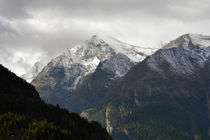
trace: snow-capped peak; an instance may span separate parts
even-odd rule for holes
[[[89,41],[93,43],[93,44],[97,46],[97,45],[101,44],[110,46],[116,53],[120,53],[124,54],[133,61],[135,62],[139,62],[143,60],[146,56],[153,54],[157,49],[151,48],[145,48],[128,44],[112,37],[106,36],[93,35]]]
[[[116,63],[116,66],[120,65],[124,58],[125,64],[118,68],[113,69],[117,71],[114,73],[119,75],[115,77],[121,77],[125,75],[132,65],[130,63],[134,63],[142,61],[144,58],[155,51],[155,49],[150,49],[142,48],[125,43],[111,37],[94,35],[89,39],[80,44],[74,46],[74,47],[70,48],[62,54],[51,61],[34,80],[33,84],[37,81],[44,83],[48,83],[51,88],[57,87],[56,86],[68,91],[75,90],[77,87],[87,75],[93,73],[96,69],[98,67],[99,63],[110,59],[119,54],[125,55],[127,57],[119,57],[122,59],[119,61],[116,60],[111,63]],[[115,65],[109,65],[111,69]],[[120,71],[120,69],[126,69],[126,71]],[[58,80],[57,75],[59,75],[59,83]],[[127,68],[121,68],[126,66]],[[130,59],[131,61],[126,60]],[[129,61],[129,65],[128,64]]]
[[[185,34],[181,36],[175,40],[174,40],[170,42],[161,49],[165,49],[172,48],[182,47],[186,49],[189,49],[190,45],[191,47],[190,43],[195,46],[199,47],[200,48],[205,48],[210,47],[210,36],[207,36],[199,34],[193,34],[187,33],[189,34]]]
[[[64,52],[63,54],[56,58],[52,60],[56,65],[64,65],[68,67],[73,63],[78,63],[82,64],[87,65],[87,62],[91,62],[95,59],[96,61],[96,57],[98,59],[97,63],[93,63],[96,65],[93,67],[96,67],[100,61],[103,61],[110,58],[111,57],[116,54],[121,53],[125,55],[130,59],[135,62],[139,62],[143,60],[146,56],[150,55],[156,51],[156,49],[150,48],[143,48],[128,44],[120,41],[111,37],[95,35],[93,35],[90,39],[86,41],[81,44],[76,45],[73,47]]]

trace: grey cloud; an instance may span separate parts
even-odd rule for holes
[[[125,18],[142,18],[142,17],[146,18],[150,17],[151,18],[169,18],[184,21],[210,18],[208,14],[205,13],[210,12],[209,5],[210,7],[210,2],[207,0],[198,0],[200,1],[194,0],[102,0],[104,1],[98,0],[17,0],[0,0],[0,15],[9,18],[23,18],[23,17],[27,18],[33,16],[32,12],[43,12],[50,11],[51,15],[56,15],[68,17],[86,18],[109,19],[118,17]]]
[[[0,59],[0,63],[2,64],[6,67],[10,69],[12,71],[16,71],[14,72],[20,73],[22,70],[23,72],[29,70],[27,69],[31,67],[31,66],[23,60],[23,58],[15,56],[15,54],[14,50],[9,48],[5,48],[1,46],[0,48],[0,52],[1,56]]]
[[[14,36],[19,35],[19,33],[17,29],[7,20],[2,20],[4,19],[0,18],[0,36],[6,36],[4,35],[10,36]]]
[[[74,28],[66,30],[61,28],[57,31],[48,33],[38,29],[24,21],[20,20],[12,20],[12,21],[2,18],[0,20],[0,62],[1,63],[10,68],[14,71],[18,73],[17,71],[21,70],[26,71],[33,65],[33,61],[25,59],[35,59],[33,57],[37,54],[42,54],[41,58],[43,63],[47,63],[49,60],[66,50],[64,49],[70,48],[76,44],[85,40],[87,40],[90,34],[88,32],[85,28],[87,27],[80,27],[71,23]],[[27,56],[17,56],[17,52],[21,52],[22,54],[26,54]],[[30,56],[32,58],[28,58],[28,54]],[[23,57],[25,57],[24,59],[23,61]]]

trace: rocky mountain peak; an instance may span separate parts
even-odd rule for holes
[[[197,34],[187,33],[189,34],[185,34],[179,37],[175,40],[172,41],[165,45],[162,49],[166,49],[173,48],[181,47],[187,49],[192,49],[191,47],[192,45],[198,48],[205,48],[210,47],[210,36],[200,35],[202,34]]]
[[[161,69],[160,70],[161,65],[165,65],[165,69],[169,69],[171,71],[175,72],[176,74],[189,75],[195,74],[195,72],[199,69],[203,67],[206,61],[210,55],[210,36],[206,36],[198,34],[185,34],[170,42],[161,49],[158,51],[147,60],[148,64],[151,68],[155,70],[160,71]]]

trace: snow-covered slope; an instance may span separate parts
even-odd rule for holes
[[[158,67],[164,63],[162,62],[166,63],[170,70],[178,74],[181,74],[190,75],[194,73],[199,69],[203,67],[207,59],[210,55],[210,36],[206,36],[198,34],[185,34],[165,45],[162,49],[158,51],[148,59],[147,60],[148,65],[152,68],[158,71],[162,70]]]
[[[135,62],[139,62],[143,60],[144,60],[145,57],[154,53],[157,49],[151,48],[145,48],[141,47],[128,44],[119,40],[115,39],[111,37],[108,37],[104,36],[103,39],[99,39],[101,38],[99,37],[95,35],[94,37],[93,35],[93,41],[102,40],[106,42],[115,52],[124,54],[133,61]]]
[[[130,68],[134,64],[143,60],[147,56],[153,53],[157,49],[146,49],[131,45],[125,43],[115,39],[108,37],[102,37],[95,35],[88,40],[69,49],[59,56],[55,58],[50,62],[49,62],[32,82],[39,91],[42,98],[46,101],[50,103],[63,102],[63,100],[66,100],[66,96],[70,96],[71,92],[75,90],[85,77],[95,71],[100,62],[107,61],[104,65],[106,65],[106,69],[112,70],[115,75],[111,77],[115,78],[124,76]],[[114,57],[119,55],[123,57]],[[116,59],[120,58],[120,60]],[[111,63],[107,63],[111,61]],[[114,63],[118,63],[115,65]],[[119,64],[122,63],[122,65]]]
[[[20,77],[24,79],[28,82],[31,82],[38,74],[42,69],[44,66],[45,65],[40,62],[36,62],[30,70],[25,74],[21,76]]]
[[[137,62],[142,61],[145,57],[151,54],[156,50],[154,49],[145,49],[145,54],[143,48],[138,47],[130,45],[115,39],[106,37],[107,38],[103,39],[96,35],[95,35],[89,40],[88,40],[81,44],[75,46],[69,49],[65,52],[51,61],[43,70],[35,80],[38,79],[49,80],[51,84],[51,88],[52,87],[54,86],[57,79],[52,76],[48,75],[50,74],[52,69],[57,68],[63,68],[64,72],[63,74],[65,75],[61,81],[62,85],[66,85],[68,86],[62,86],[63,88],[65,87],[66,90],[74,90],[83,77],[95,71],[95,70],[99,63],[108,59],[109,59],[119,53],[123,54],[129,58],[132,60],[130,61]],[[122,73],[124,74],[120,76],[123,76],[127,73]],[[112,67],[111,65],[110,68]]]

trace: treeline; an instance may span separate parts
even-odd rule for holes
[[[61,127],[57,126],[51,122],[49,122],[46,120],[44,120],[38,121],[27,116],[23,115],[14,114],[10,112],[8,113],[7,113],[0,115],[0,139],[20,139],[31,140],[36,139],[43,140],[47,139],[54,140],[62,140],[67,139],[76,140],[76,136],[75,138],[70,131],[66,129],[62,129]]]

